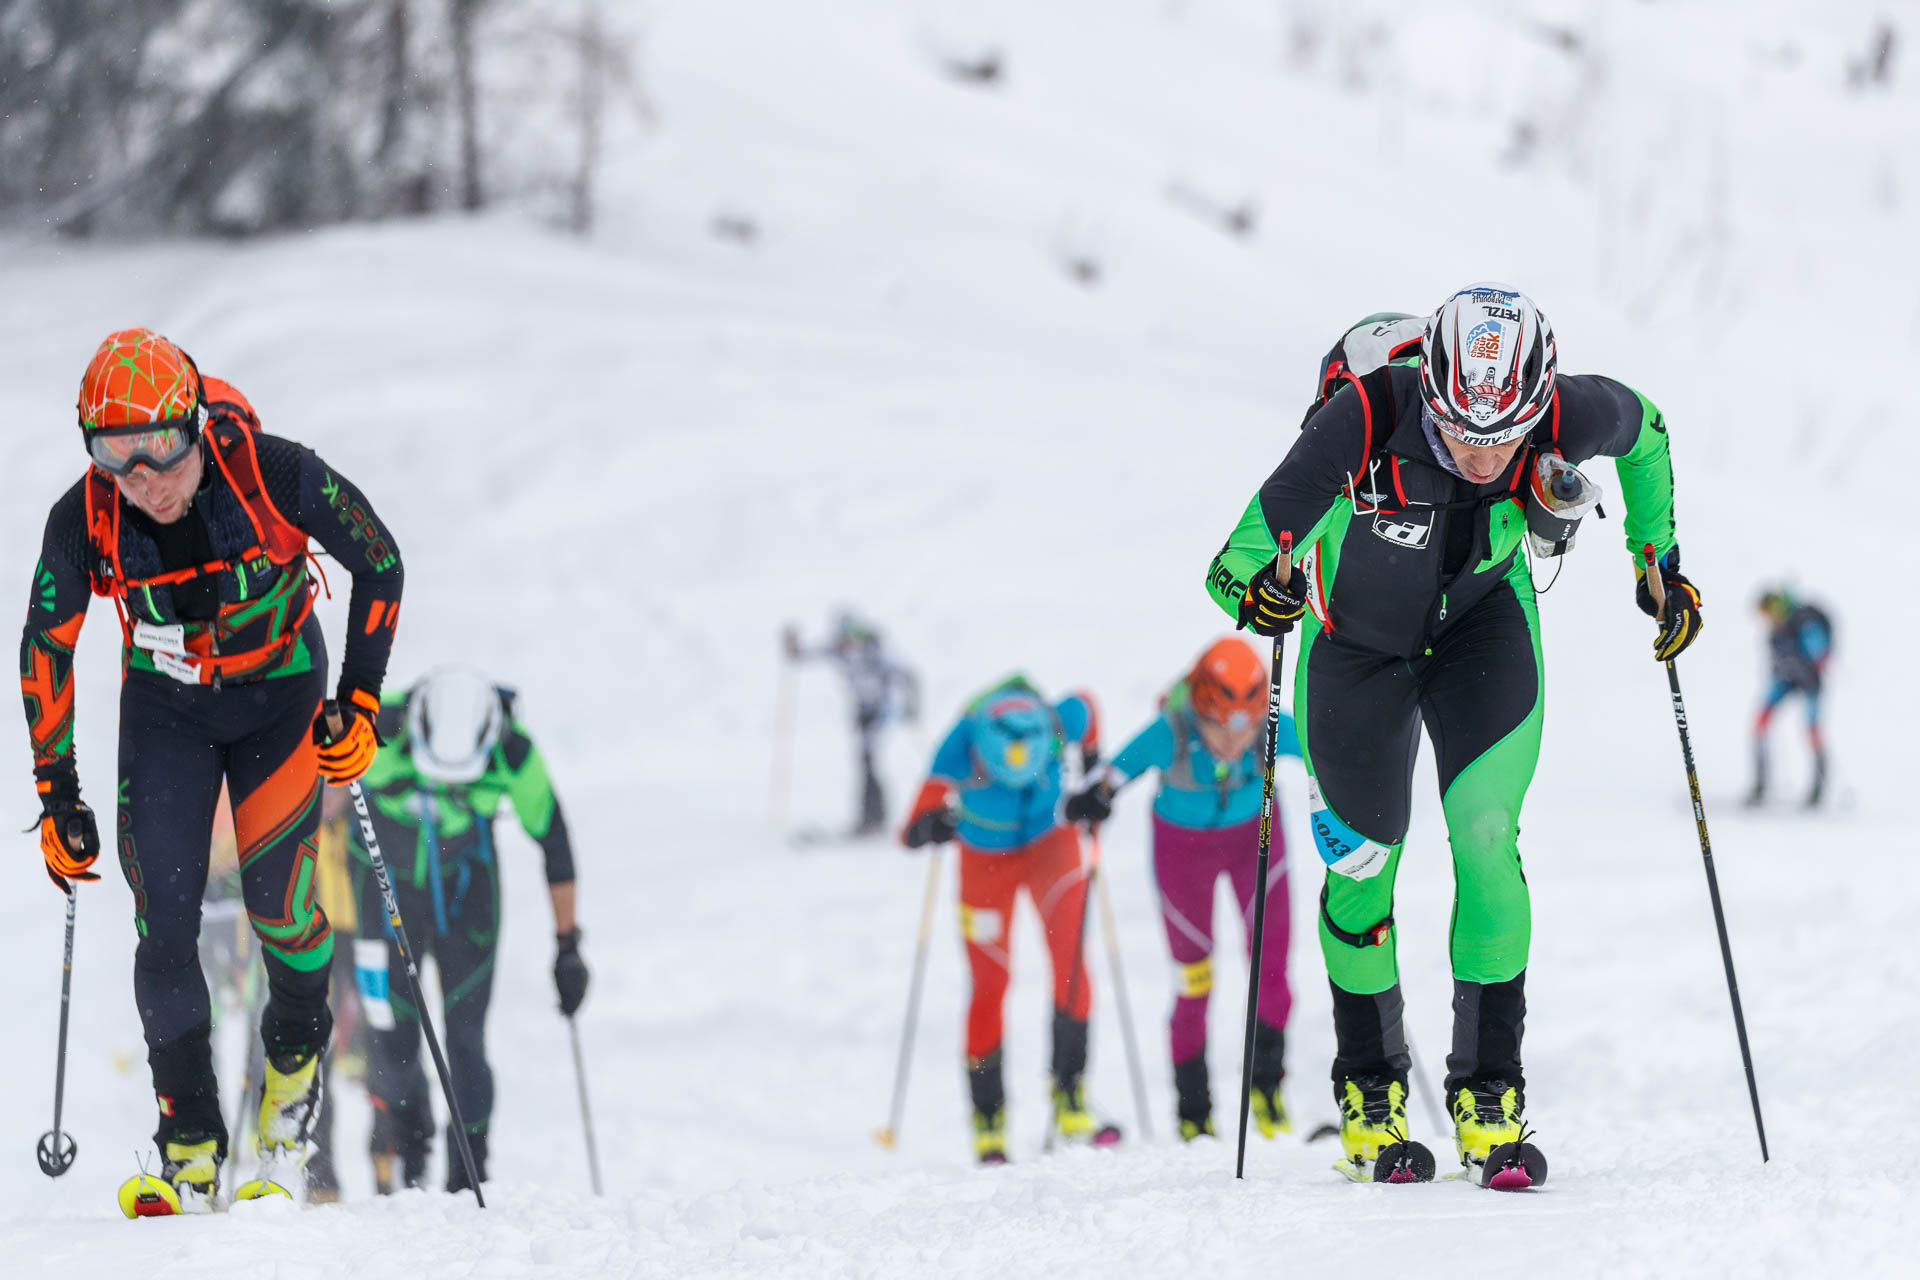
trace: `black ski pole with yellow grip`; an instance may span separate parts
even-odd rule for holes
[[[1285,633],[1273,637],[1264,755],[1264,776],[1259,828],[1254,907],[1251,929],[1247,1005],[1242,1058],[1242,1082],[1239,1111],[1235,1178],[1243,1178],[1255,1043],[1255,1033],[1263,947],[1269,864],[1275,809],[1276,744],[1281,710]],[[1282,535],[1275,562],[1276,582],[1287,583],[1292,579],[1291,536]]]
[[[1666,658],[1665,665],[1695,820],[1741,1054],[1763,1161],[1770,1158],[1751,1053],[1710,842],[1685,708],[1674,658]],[[1646,584],[1654,602],[1656,620],[1665,620],[1666,592],[1654,546],[1646,544],[1642,552]]]

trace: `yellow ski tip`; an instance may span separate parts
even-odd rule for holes
[[[178,1195],[172,1186],[160,1178],[142,1174],[129,1179],[120,1186],[118,1201],[123,1214],[129,1219],[175,1215],[183,1212]]]
[[[276,1195],[290,1199],[294,1198],[290,1191],[278,1183],[268,1180],[257,1179],[242,1184],[234,1194],[234,1201],[250,1201]]]
[[[896,1137],[894,1132],[891,1128],[887,1127],[875,1131],[873,1135],[875,1141],[884,1148],[891,1150],[896,1146]]]

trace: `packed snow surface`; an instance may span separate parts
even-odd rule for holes
[[[394,681],[459,656],[518,686],[574,826],[592,994],[581,1018],[608,1194],[591,1196],[536,851],[514,839],[491,1040],[498,1084],[489,1208],[426,1192],[370,1199],[364,1094],[341,1086],[342,1205],[251,1204],[221,1218],[128,1224],[112,1201],[154,1125],[130,983],[130,898],[116,876],[82,890],[67,1097],[79,1163],[51,1184],[30,1157],[50,1119],[61,912],[22,836],[0,904],[10,1049],[0,1069],[0,1249],[9,1277],[831,1276],[1421,1274],[1838,1274],[1908,1256],[1920,1191],[1899,1130],[1920,1038],[1911,825],[1915,539],[1894,461],[1914,414],[1920,290],[1908,206],[1919,197],[1913,83],[1850,94],[1844,64],[1867,48],[1874,6],[1426,4],[1109,0],[929,5],[710,1],[657,7],[643,56],[660,126],[618,140],[596,237],[571,241],[510,215],[334,230],[251,244],[94,245],[15,234],[0,240],[1,599],[26,600],[44,512],[82,467],[67,407],[87,355],[110,328],[154,325],[249,393],[271,429],[305,441],[362,485],[400,537],[409,575]],[[1103,837],[1155,1133],[1112,1152],[1043,1155],[1046,990],[1038,929],[1023,915],[1008,1014],[1013,1166],[971,1167],[959,1041],[966,986],[947,858],[909,1103],[896,1150],[880,1149],[926,865],[885,842],[796,848],[767,820],[782,620],[817,631],[837,602],[866,609],[927,680],[927,722],[892,735],[886,761],[897,811],[961,700],[1008,669],[1096,693],[1117,742],[1224,622],[1201,590],[1206,563],[1292,436],[1320,354],[1343,326],[1374,309],[1420,310],[1478,278],[1517,281],[1554,317],[1564,370],[1613,373],[1659,402],[1671,426],[1687,569],[1706,593],[1708,631],[1680,663],[1774,1156],[1759,1162],[1669,703],[1614,520],[1591,523],[1544,603],[1550,713],[1522,836],[1535,909],[1527,1055],[1530,1113],[1554,1170],[1538,1194],[1348,1186],[1325,1143],[1255,1140],[1238,1183],[1230,1143],[1174,1144],[1163,1020],[1172,985],[1145,856],[1145,795],[1129,795]],[[1835,607],[1841,647],[1827,702],[1840,794],[1825,812],[1738,809],[1761,662],[1753,592],[1787,576]],[[1397,905],[1411,1030],[1433,1085],[1449,1039],[1447,844],[1425,764]],[[1310,928],[1319,871],[1304,841],[1300,772],[1282,768],[1296,940],[1288,1096],[1304,1129],[1330,1117],[1328,994]],[[854,800],[844,703],[828,671],[797,673],[791,825],[835,827]],[[87,796],[112,807],[117,636],[102,605],[80,644],[78,754]],[[1099,933],[1092,1097],[1140,1138]],[[1242,980],[1220,965],[1210,1050],[1223,1123],[1236,1093]],[[942,78],[937,54],[1000,45],[1008,76],[991,90]],[[1257,201],[1257,235],[1233,239],[1166,194],[1173,185],[1222,205]],[[24,736],[15,735],[4,821],[34,820]],[[1796,791],[1806,769],[1793,708],[1777,727],[1781,781]],[[1415,1090],[1414,1130],[1450,1162],[1448,1133]],[[716,214],[755,222],[751,246],[709,235]],[[1092,288],[1070,279],[1064,258],[1101,263]]]

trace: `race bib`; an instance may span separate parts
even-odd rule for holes
[[[1357,881],[1369,879],[1386,869],[1392,852],[1391,848],[1363,836],[1344,823],[1324,803],[1316,780],[1310,774],[1308,786],[1311,815],[1310,822],[1320,856],[1330,871]]]
[[[353,945],[356,984],[362,1011],[370,1028],[384,1031],[394,1029],[395,1023],[389,992],[388,946],[386,940],[355,938]]]
[[[196,685],[201,683],[201,667],[196,663],[185,660],[165,651],[159,651],[151,654],[153,663],[158,670],[182,683]]]
[[[145,621],[138,621],[134,627],[133,640],[135,646],[154,654],[167,654],[182,657],[189,655],[185,640],[183,624],[156,625]]]

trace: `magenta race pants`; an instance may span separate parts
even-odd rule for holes
[[[1153,858],[1163,917],[1176,975],[1176,999],[1170,1025],[1172,1061],[1188,1062],[1205,1052],[1206,1012],[1212,984],[1213,920],[1216,878],[1228,876],[1242,914],[1242,935],[1250,940],[1258,846],[1258,819],[1227,827],[1195,829],[1174,824],[1153,815]],[[1270,851],[1263,949],[1257,1018],[1274,1029],[1284,1029],[1292,1006],[1286,971],[1290,932],[1290,911],[1282,834],[1276,822]]]

